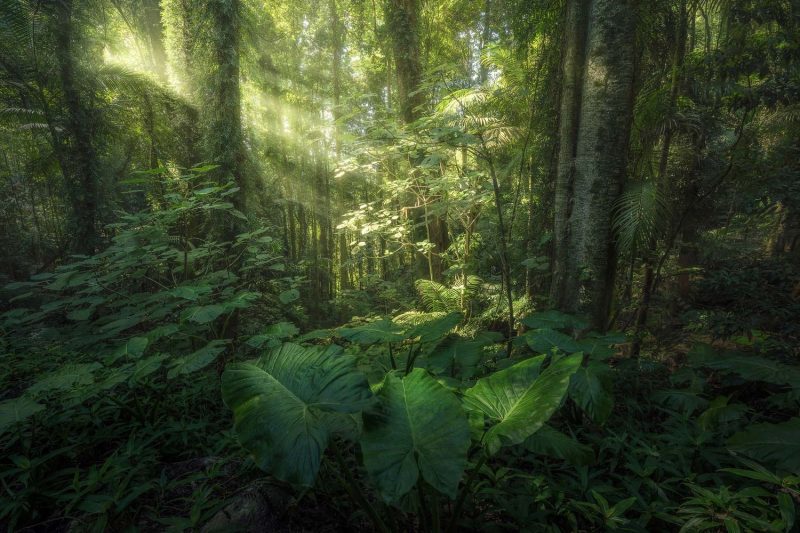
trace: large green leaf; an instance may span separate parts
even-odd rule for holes
[[[415,325],[408,333],[408,338],[415,338],[419,337],[420,342],[425,343],[430,343],[440,341],[443,337],[457,326],[464,318],[462,314],[458,312],[453,312]]]
[[[185,318],[193,322],[200,324],[205,324],[213,321],[227,311],[224,306],[214,304],[216,305],[212,305],[193,307],[188,309],[185,314]]]
[[[332,434],[340,431],[347,425],[343,413],[357,413],[369,403],[372,395],[365,377],[355,369],[356,359],[342,353],[339,347],[305,347],[288,343],[270,352],[257,363],[229,364],[222,376],[223,401],[234,411],[235,428],[241,442],[253,455],[257,465],[279,479],[310,487],[316,478],[323,453]]]
[[[740,403],[729,403],[730,397],[723,395],[712,400],[707,409],[697,417],[697,424],[704,430],[709,431],[714,429],[721,425],[741,418],[747,411],[747,406]]]
[[[286,304],[290,303],[299,299],[300,293],[298,289],[290,289],[279,294],[279,299],[281,303]]]
[[[708,405],[708,400],[700,396],[700,391],[689,389],[664,389],[666,390],[657,391],[652,395],[652,399],[662,405],[674,410],[683,412],[688,415]]]
[[[475,386],[466,392],[465,403],[469,408],[481,411],[494,425],[485,433],[484,442],[490,454],[496,453],[501,446],[519,444],[540,429],[560,405],[568,389],[571,377],[580,366],[584,354],[578,353],[557,359],[537,377],[542,357],[527,360],[478,381]]]
[[[436,374],[443,375],[457,376],[463,379],[469,379],[473,377],[482,358],[485,347],[498,342],[499,338],[486,334],[482,334],[471,340],[460,336],[452,336],[441,343],[430,353],[418,359],[415,365],[427,368]]]
[[[38,412],[44,410],[44,406],[24,396],[0,402],[0,435],[16,424],[24,420]]]
[[[148,345],[149,341],[149,337],[133,337],[121,346],[105,359],[105,364],[110,365],[121,358],[138,358],[142,356]]]
[[[532,329],[582,329],[588,326],[585,321],[574,316],[566,314],[556,310],[546,310],[548,311],[536,312],[522,319],[522,323],[526,326]]]
[[[594,462],[594,454],[593,450],[590,446],[580,443],[572,437],[561,432],[546,424],[524,442],[524,446],[531,452],[564,460],[573,465],[587,465]]]
[[[790,471],[796,474],[800,474],[800,418],[793,418],[783,423],[777,424],[759,424],[751,426],[741,432],[734,435],[729,439],[728,444],[731,450],[745,454],[760,461],[774,463],[779,467]]]
[[[248,340],[246,345],[256,348],[261,348],[265,343],[267,348],[273,348],[279,344],[281,340],[293,337],[299,333],[298,328],[293,324],[289,322],[280,322],[267,327],[262,334],[255,335]]]
[[[609,345],[612,344],[608,340],[601,337],[590,337],[576,341],[580,347],[582,352],[590,359],[595,360],[605,360],[614,356],[617,352]]]
[[[216,357],[226,349],[224,340],[212,340],[202,348],[186,356],[176,359],[173,363],[168,373],[168,378],[171,379],[181,374],[188,374],[204,368],[216,359]]]
[[[364,432],[361,441],[364,463],[384,499],[390,502],[396,502],[413,488],[421,474],[424,480],[434,488],[454,498],[466,464],[470,439],[467,418],[456,396],[422,369],[417,368],[401,379],[395,372],[387,375],[378,393],[380,402],[376,409],[364,414]]]
[[[351,328],[339,328],[339,335],[350,342],[365,345],[387,342],[396,342],[401,341],[407,338],[402,328],[388,319],[380,319],[364,325]]]
[[[571,337],[562,333],[549,329],[538,329],[525,334],[526,341],[532,350],[537,353],[547,354],[551,353],[554,349],[567,353],[574,353],[582,351],[583,347]]]
[[[711,369],[740,375],[743,379],[751,381],[762,381],[775,384],[788,385],[800,390],[800,370],[762,357],[734,352],[719,352],[707,345],[701,345],[694,346],[688,355],[692,363]]]
[[[586,367],[581,367],[572,377],[569,393],[571,397],[583,411],[591,417],[594,422],[602,424],[607,420],[613,408],[613,386],[611,369],[604,363],[590,361]]]
[[[164,361],[169,358],[169,354],[155,354],[155,355],[139,360],[136,364],[130,377],[130,383],[133,384],[138,382],[157,371],[162,367]]]
[[[68,390],[93,383],[94,379],[94,372],[103,366],[98,363],[84,363],[80,364],[68,364],[55,371],[44,376],[26,390],[27,394],[35,395],[56,390]]]

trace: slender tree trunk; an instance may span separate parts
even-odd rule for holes
[[[206,102],[208,117],[206,136],[206,142],[212,161],[221,167],[215,173],[220,184],[231,180],[240,188],[239,192],[231,197],[234,206],[241,211],[246,211],[244,204],[247,197],[247,186],[244,175],[245,156],[241,118],[240,65],[240,29],[241,7],[240,0],[207,0],[207,10],[213,22],[212,53],[215,65],[210,82],[212,89],[210,101]],[[225,237],[232,240],[239,228],[238,219],[232,218],[225,228]]]
[[[339,136],[339,120],[341,116],[341,68],[343,49],[342,41],[344,31],[336,0],[329,0],[329,5],[332,28],[332,71],[333,93],[333,105],[332,114],[334,119],[333,136],[335,163],[338,164],[341,154],[341,144]],[[349,289],[349,276],[346,265],[346,239],[342,232],[339,236],[339,291]],[[329,232],[330,274],[331,293],[336,285],[334,271],[333,255],[337,246],[334,237],[333,223],[331,219]],[[330,179],[326,177],[327,187],[326,199],[328,214],[332,216]],[[345,210],[344,201],[336,218],[341,218]]]
[[[655,279],[654,272],[657,248],[657,240],[654,235],[649,244],[645,259],[645,272],[640,303],[637,313],[633,345],[631,355],[635,357],[640,353],[642,332],[646,325]],[[671,71],[670,88],[667,106],[667,118],[670,122],[676,106],[680,85],[680,75],[684,60],[686,48],[687,28],[686,0],[682,0],[679,9],[677,31]],[[664,198],[669,188],[669,179],[668,172],[669,154],[673,137],[673,131],[671,127],[665,126],[659,161],[657,181],[658,194]]]
[[[492,0],[484,0],[484,4],[482,16],[482,27],[480,47],[481,45],[481,51],[485,50],[490,43],[492,35],[490,20],[491,21]],[[488,64],[479,58],[479,78],[478,80],[481,85],[485,84],[488,78],[489,69]]]
[[[555,192],[552,277],[550,292],[552,306],[572,313],[578,310],[577,282],[580,276],[577,261],[569,256],[570,221],[574,200],[575,159],[578,141],[578,131],[580,123],[581,97],[586,48],[586,37],[590,0],[568,0],[566,5],[564,50],[562,60],[562,81],[559,126],[558,130],[559,142]]]
[[[96,155],[92,140],[95,121],[81,94],[80,85],[76,76],[76,65],[73,49],[73,45],[76,38],[74,29],[72,0],[56,0],[54,4],[56,16],[55,25],[56,57],[64,102],[67,113],[66,127],[69,139],[69,160],[66,164],[70,167],[70,187],[76,228],[74,234],[73,249],[78,252],[89,254],[94,252],[98,244],[97,225],[97,210],[99,198],[99,175]]]
[[[409,125],[419,118],[419,109],[425,101],[425,96],[420,89],[422,77],[421,51],[419,41],[419,0],[385,0],[385,17],[390,31],[395,68],[399,108],[402,120]],[[427,277],[436,281],[441,281],[444,266],[441,256],[449,247],[449,232],[446,215],[438,213],[430,213],[439,202],[438,198],[431,197],[423,175],[415,169],[414,171],[419,179],[418,204],[413,211],[414,222],[418,229],[414,236],[416,240],[428,239],[435,247],[431,254],[416,253],[417,273],[419,277]],[[412,167],[419,163],[412,160]]]

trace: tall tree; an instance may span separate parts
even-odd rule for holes
[[[626,175],[627,153],[632,116],[635,66],[636,0],[572,0],[567,3],[570,30],[565,33],[576,40],[568,44],[564,56],[565,89],[562,95],[561,142],[557,190],[555,249],[555,262],[552,297],[557,307],[570,312],[585,311],[591,315],[594,327],[605,330],[614,289],[616,254],[611,224],[611,213]],[[585,34],[585,52],[582,43]]]
[[[385,9],[385,15],[391,38],[400,112],[403,121],[408,124],[414,122],[419,116],[419,108],[424,102],[424,94],[419,90],[422,77],[422,70],[420,50],[419,21],[420,13],[419,0],[386,0]]]
[[[232,179],[241,189],[234,197],[234,203],[241,211],[245,196],[245,188],[244,168],[246,157],[243,140],[241,105],[240,70],[240,44],[241,4],[240,0],[207,0],[206,8],[211,18],[210,36],[211,41],[210,92],[208,99],[204,104],[207,115],[206,134],[206,146],[210,159],[221,167],[218,172],[219,179],[224,180]]]
[[[420,43],[420,9],[419,0],[387,0],[385,7],[385,16],[391,37],[401,118],[406,125],[411,124],[419,118],[421,106],[425,103],[425,96],[421,90],[422,70]],[[431,193],[425,181],[425,176],[417,169],[413,169],[419,180],[419,186],[417,192],[417,205],[413,211],[415,228],[415,241],[427,240],[435,248],[425,253],[417,253],[417,269],[419,277],[428,277],[433,280],[440,281],[443,273],[443,263],[441,255],[449,246],[449,236],[446,215],[439,213],[436,204],[439,198]],[[412,166],[419,162],[412,161]]]
[[[68,174],[70,180],[69,189],[72,200],[75,229],[73,243],[73,250],[83,253],[92,253],[98,244],[97,223],[99,172],[96,152],[93,143],[93,132],[95,128],[92,106],[87,104],[82,93],[74,47],[77,37],[76,27],[74,23],[75,9],[72,0],[57,0],[54,4],[55,53],[66,115],[65,128],[67,133],[69,149],[68,163],[70,167]]]

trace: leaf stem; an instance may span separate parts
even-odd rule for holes
[[[473,469],[470,473],[458,496],[450,521],[446,530],[446,533],[454,533],[457,529],[458,521],[460,517],[464,503],[472,485],[473,481],[488,458],[488,455],[483,451],[480,458]]]
[[[341,472],[344,476],[345,488],[355,503],[363,509],[369,516],[377,530],[383,533],[389,533],[389,530],[374,508],[364,496],[352,475],[350,468],[346,463],[335,441],[332,447],[334,456]]]
[[[393,354],[391,342],[388,342],[387,344],[390,361],[392,369],[395,370],[397,369],[396,361]]]

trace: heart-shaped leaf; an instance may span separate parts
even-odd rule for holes
[[[402,378],[393,372],[387,375],[377,395],[380,401],[377,407],[364,415],[364,433],[361,440],[364,463],[384,499],[389,502],[396,502],[414,487],[420,476],[430,485],[453,499],[467,463],[467,452],[470,442],[470,433],[467,417],[454,393],[438,382],[423,369],[418,368]]]
[[[345,413],[357,413],[370,403],[372,395],[365,376],[355,369],[356,359],[341,353],[340,347],[305,347],[287,343],[254,363],[229,364],[222,376],[223,401],[234,411],[235,429],[242,444],[253,454],[256,464],[279,479],[304,486],[311,486],[316,478],[323,453],[332,434],[345,432],[344,428],[353,427]]]
[[[519,444],[539,430],[560,405],[568,389],[571,376],[578,370],[584,354],[578,353],[555,360],[550,366],[539,374],[540,367],[544,356],[523,361],[478,381],[475,386],[467,391],[464,399],[468,408],[481,411],[493,425],[486,432],[484,442],[490,455],[496,453],[502,446]]]

